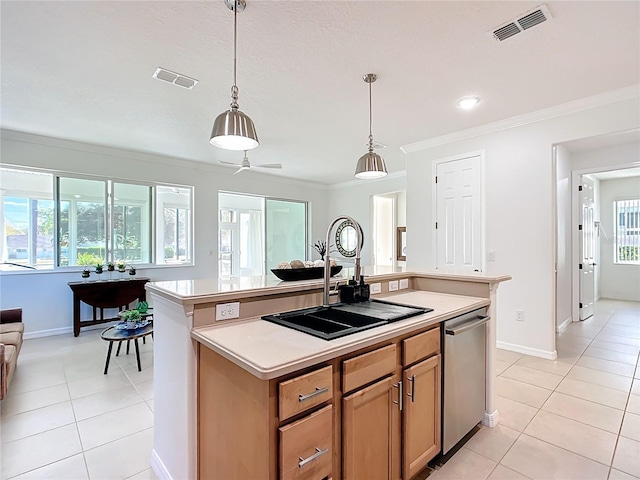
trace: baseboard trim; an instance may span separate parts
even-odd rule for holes
[[[557,360],[557,351],[548,351],[524,346],[500,341],[497,341],[496,344],[497,348],[511,351],[550,360]]]
[[[572,323],[572,317],[570,316],[561,323],[558,326],[557,324],[556,331],[557,333],[561,333],[567,328],[570,323]]]
[[[35,331],[33,332],[25,332],[23,336],[25,340],[29,339],[45,337],[66,334],[73,332],[73,328],[70,326],[68,327],[63,327],[52,329]]]
[[[489,413],[485,412],[482,422],[483,425],[493,428],[499,424],[499,413],[496,409],[493,413]]]
[[[67,327],[62,327],[53,329],[33,331],[34,332],[25,332],[23,336],[25,340],[29,339],[45,337],[73,333],[73,329],[72,325]],[[80,333],[81,335],[83,331],[105,329],[117,323],[117,321],[113,321],[115,322],[88,326],[83,326]]]
[[[172,478],[161,459],[156,453],[155,449],[152,449],[151,456],[151,460],[150,464],[152,469],[156,475],[160,480],[172,480]]]

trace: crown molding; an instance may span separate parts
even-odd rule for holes
[[[400,149],[406,154],[412,153],[437,146],[447,144],[530,124],[573,113],[640,97],[640,84],[635,84],[630,86],[619,89],[557,105],[544,109],[471,128],[404,145]]]

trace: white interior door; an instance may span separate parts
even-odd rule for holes
[[[483,243],[482,234],[483,230],[481,155],[475,155],[470,157],[437,163],[436,172],[436,268],[460,272],[483,271]]]
[[[580,219],[581,224],[578,227],[580,234],[580,248],[579,273],[580,291],[579,310],[580,320],[585,320],[593,315],[594,305],[595,275],[594,277],[596,232],[594,214],[594,184],[592,180],[583,175],[581,183],[580,206],[581,210]]]

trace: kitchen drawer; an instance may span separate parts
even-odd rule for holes
[[[436,327],[428,331],[403,340],[403,365],[408,366],[423,359],[440,352],[440,328]]]
[[[282,421],[333,398],[332,366],[328,366],[313,372],[279,383],[279,419]]]
[[[396,368],[396,345],[392,344],[342,362],[342,371],[343,393],[348,392],[384,376],[393,373]]]
[[[280,480],[320,480],[332,474],[333,445],[333,410],[331,404],[320,410],[286,426],[279,428],[280,444]]]

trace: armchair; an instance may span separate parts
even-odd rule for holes
[[[17,365],[17,360],[23,341],[24,326],[22,322],[22,308],[14,308],[10,309],[0,310],[0,401],[6,396],[9,383]]]

